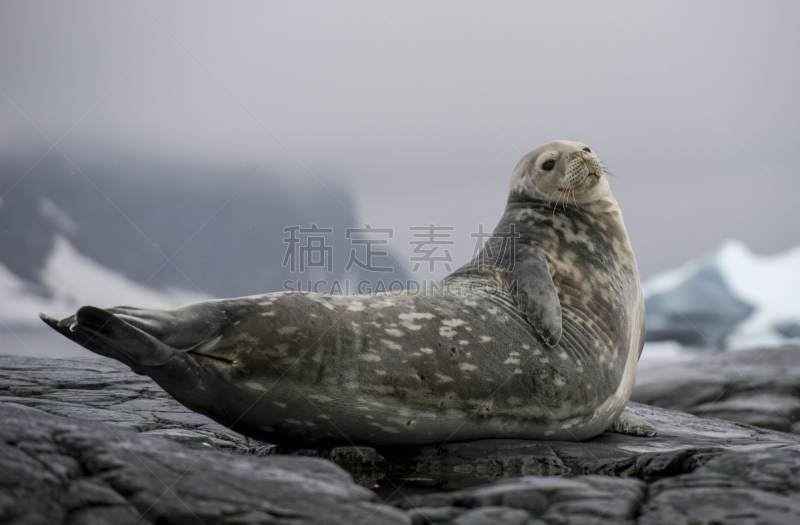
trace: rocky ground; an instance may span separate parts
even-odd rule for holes
[[[702,418],[672,410],[631,403],[628,410],[655,425],[659,436],[647,438],[605,433],[584,443],[490,440],[394,450],[343,447],[329,451],[276,451],[273,446],[247,439],[177,404],[148,378],[131,373],[115,361],[100,359],[52,360],[0,356],[0,523],[318,523],[593,524],[800,523],[800,436],[704,416],[712,415],[796,432],[796,413],[788,409],[800,394],[800,348],[719,355],[675,370],[664,367],[642,373],[635,398],[701,414]]]
[[[640,367],[632,400],[651,405],[677,410],[704,417],[718,418],[796,434],[800,434],[800,346],[785,346],[777,348],[723,352],[694,359],[689,363],[681,362]]]

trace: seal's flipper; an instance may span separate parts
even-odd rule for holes
[[[40,316],[44,322],[66,337],[95,353],[116,359],[135,369],[139,366],[152,367],[161,365],[169,361],[176,351],[149,334],[131,325],[110,311],[90,306],[83,306],[74,315],[59,321],[42,314]]]
[[[522,311],[549,348],[555,346],[561,338],[562,330],[562,315],[560,302],[546,260],[540,257],[533,257],[517,264],[507,277],[516,283],[517,302],[518,308]]]
[[[625,410],[619,417],[608,429],[608,431],[618,433],[637,436],[650,437],[657,436],[657,430],[643,419],[632,415]]]
[[[40,312],[39,316],[46,324],[59,333],[64,336],[80,345],[90,349],[92,335],[75,330],[74,332],[69,328],[75,324],[75,316],[71,316],[64,319],[60,320],[48,316]]]

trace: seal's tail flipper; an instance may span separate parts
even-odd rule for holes
[[[40,313],[40,318],[53,329],[87,349],[98,354],[116,359],[135,369],[142,366],[147,367],[159,366],[169,361],[176,351],[148,333],[130,324],[110,311],[90,306],[83,306],[75,314],[60,321]]]

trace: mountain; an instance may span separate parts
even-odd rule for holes
[[[41,310],[53,316],[67,316],[83,303],[104,306],[127,304],[143,307],[170,308],[206,299],[243,296],[279,291],[288,287],[307,290],[309,281],[324,282],[317,290],[330,293],[336,282],[346,294],[345,280],[351,283],[350,293],[357,292],[357,282],[365,282],[364,290],[376,289],[378,281],[407,280],[409,276],[390,254],[373,258],[373,266],[393,268],[387,273],[369,271],[354,265],[346,271],[352,250],[363,262],[366,246],[355,241],[365,235],[346,237],[345,229],[362,227],[350,211],[355,208],[345,187],[331,186],[330,191],[314,181],[305,185],[252,166],[233,166],[116,155],[81,167],[82,173],[60,156],[47,156],[30,171],[25,163],[7,159],[0,161],[0,286],[0,353],[6,353],[12,343],[27,346],[22,335],[26,330],[44,328],[37,315]],[[288,249],[296,260],[306,250],[308,268],[291,267]],[[299,243],[286,242],[296,228],[332,230],[320,233],[294,231]],[[372,245],[373,252],[387,252],[386,246]],[[322,243],[324,250],[307,250]],[[324,267],[314,266],[314,261],[324,261]]]

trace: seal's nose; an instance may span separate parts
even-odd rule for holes
[[[581,159],[586,165],[590,164],[589,159],[591,158],[591,154],[585,151],[581,150],[571,152],[568,156],[568,162],[577,159]]]
[[[568,160],[573,160],[577,158],[579,158],[583,159],[583,154],[586,153],[581,150],[577,150],[572,152],[568,155]]]
[[[569,156],[569,160],[580,159],[585,167],[587,168],[587,175],[592,175],[599,179],[602,174],[602,169],[595,155],[584,150],[573,151]]]

